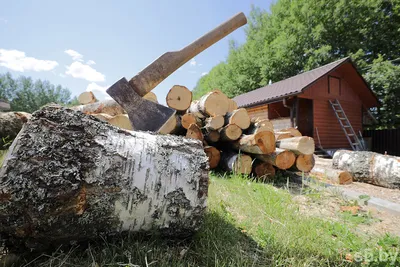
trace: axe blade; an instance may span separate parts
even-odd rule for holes
[[[107,89],[106,92],[127,112],[133,129],[136,130],[157,132],[170,118],[176,114],[176,111],[172,109],[145,99],[138,95],[129,83],[126,78],[123,77]]]

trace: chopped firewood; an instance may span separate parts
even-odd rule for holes
[[[90,104],[71,107],[71,109],[83,112],[83,113],[88,114],[105,113],[109,115],[114,116],[120,114],[124,114],[126,113],[122,107],[114,100],[110,99],[112,100],[106,100],[97,102]]]
[[[202,119],[206,117],[205,114],[202,113],[199,108],[199,101],[197,100],[193,100],[195,101],[192,101],[189,108],[187,112],[192,114],[193,115],[197,118]]]
[[[296,163],[294,166],[294,170],[304,172],[310,172],[311,170],[315,165],[314,155],[298,155],[296,159]]]
[[[212,143],[217,143],[219,141],[220,137],[220,133],[216,130],[205,130],[203,134],[204,136],[204,138],[207,142]]]
[[[267,155],[258,155],[256,156],[259,160],[270,163],[280,169],[284,170],[288,169],[293,166],[296,160],[296,157],[294,153],[288,150],[287,150],[276,148],[275,152],[272,153]]]
[[[19,249],[40,250],[82,240],[98,239],[99,233],[113,235],[127,231],[136,232],[157,231],[164,235],[181,238],[191,234],[199,228],[206,208],[206,199],[208,187],[208,160],[200,141],[169,135],[157,135],[145,132],[121,131],[106,123],[70,109],[54,106],[48,106],[34,113],[15,140],[0,170],[0,237],[7,237],[7,244]]]
[[[298,137],[302,136],[301,132],[297,129],[292,127],[288,128],[279,130],[282,132],[289,132],[292,136],[293,137]]]
[[[209,116],[219,116],[217,115],[225,116],[228,110],[228,104],[227,97],[223,94],[222,93],[217,91],[213,91],[208,93],[202,97],[200,99],[198,103],[198,110],[204,114],[206,114]]]
[[[184,130],[181,123],[181,119],[179,115],[175,115],[175,116],[170,118],[163,126],[159,131],[159,133],[164,134],[173,134],[180,135],[183,131]]]
[[[263,131],[269,131],[273,132],[274,130],[273,123],[266,119],[258,120],[256,120],[252,119],[249,128],[246,130],[246,134],[254,134]]]
[[[122,129],[131,130],[133,130],[129,118],[127,114],[120,114],[115,116],[111,116],[107,114],[103,113],[98,113],[100,114],[93,114],[93,116],[99,119],[107,122]]]
[[[143,96],[144,99],[154,102],[154,103],[158,103],[158,100],[156,94],[154,92],[150,92]]]
[[[236,125],[234,124],[229,124],[220,129],[219,134],[220,132],[220,139],[223,141],[234,141],[238,139],[239,139],[242,134],[242,129]]]
[[[191,124],[196,124],[200,127],[202,127],[202,121],[198,118],[192,114],[191,113],[187,113],[181,116],[181,123],[183,128],[188,129]]]
[[[252,158],[248,155],[244,154],[240,154],[227,150],[226,150],[221,153],[221,156],[220,165],[223,170],[235,173],[242,174],[250,174],[252,170]]]
[[[255,160],[253,164],[253,169],[252,169],[255,176],[259,178],[263,181],[271,180],[275,175],[275,169],[272,164],[258,160]]]
[[[301,154],[310,155],[314,153],[315,148],[314,139],[310,137],[304,136],[300,137],[294,137],[280,140],[276,142],[276,147],[278,148],[290,150],[294,152],[296,154]]]
[[[250,135],[244,135],[238,140],[233,143],[232,144],[235,149],[249,153],[254,154],[267,154],[271,153],[275,151],[275,141],[274,134],[270,131],[263,131],[265,132],[260,132],[256,134]]]
[[[225,117],[225,124],[235,124],[244,130],[245,129],[249,128],[250,124],[250,118],[246,109],[244,108],[239,108],[241,109],[237,109],[232,112],[227,114]]]
[[[278,131],[279,132],[275,132],[275,137],[277,141],[280,140],[294,137],[290,132],[286,132]]]
[[[234,99],[229,99],[228,102],[228,112],[232,112],[237,109],[238,109],[238,105],[237,105],[236,101],[232,100]]]
[[[204,137],[200,128],[197,124],[191,124],[187,130],[186,137],[186,138],[190,138],[197,139],[203,141]]]
[[[166,97],[166,102],[169,107],[181,112],[185,111],[190,107],[192,99],[192,93],[189,89],[184,86],[178,85],[174,85],[169,91]]]
[[[95,103],[97,100],[93,93],[94,92],[88,91],[90,92],[85,92],[81,93],[78,97],[78,101],[81,105],[92,104],[90,103]]]
[[[204,150],[209,160],[209,163],[210,169],[213,169],[217,167],[220,161],[220,156],[221,158],[220,152],[218,149],[212,146],[206,146],[205,145]]]
[[[364,182],[388,188],[400,188],[400,159],[397,157],[366,151],[359,151],[339,150],[334,153],[332,165],[335,168],[347,171],[353,176],[355,181]]]
[[[218,130],[224,126],[224,117],[220,115],[219,116],[215,116],[211,117],[205,119],[204,123],[204,127],[210,130]]]
[[[324,167],[314,166],[315,167],[311,170],[311,174],[313,174],[317,176],[317,178],[321,179],[326,182],[333,184],[348,184],[352,183],[353,179],[352,175],[348,172],[346,171],[329,168]]]

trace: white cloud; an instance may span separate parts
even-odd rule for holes
[[[49,71],[55,68],[59,64],[55,61],[49,60],[41,60],[31,57],[26,56],[25,52],[20,51],[16,50],[12,50],[0,49],[0,66],[2,66],[12,70],[21,72],[28,71]]]
[[[63,51],[70,56],[71,56],[74,61],[80,61],[82,62],[83,55],[74,50],[70,49]]]
[[[191,58],[190,65],[192,66],[196,66],[197,64],[196,60],[195,59],[194,57],[192,60]]]
[[[66,77],[67,76],[61,73],[58,75],[63,78],[64,78]]]
[[[112,99],[106,92],[109,86],[101,86],[93,82],[87,86],[86,91],[92,91],[94,95],[95,95],[97,99],[101,100],[106,99]]]
[[[91,82],[96,82],[105,81],[105,75],[97,71],[93,68],[90,66],[77,61],[74,61],[70,66],[66,66],[67,70],[64,74],[70,75],[75,78],[81,78]]]
[[[89,60],[85,63],[88,65],[92,65],[96,64],[96,62],[92,60]]]
[[[201,73],[201,76],[204,76],[208,74],[208,72],[205,72]]]

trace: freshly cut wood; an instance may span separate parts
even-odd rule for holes
[[[209,116],[225,116],[228,110],[228,99],[225,95],[218,91],[214,91],[208,93],[202,97],[200,99],[198,103],[198,109],[201,113],[206,114]],[[191,112],[193,113],[192,109]]]
[[[268,155],[258,155],[256,156],[259,160],[270,163],[280,169],[284,170],[288,169],[293,166],[296,160],[296,156],[295,155],[292,151],[276,148],[275,152],[272,153]]]
[[[220,156],[220,151],[216,148],[212,146],[206,146],[205,145],[204,150],[209,160],[209,163],[210,169],[213,169],[217,167],[220,161],[221,155]]]
[[[174,109],[178,111],[185,111],[190,107],[192,100],[192,93],[189,89],[184,86],[178,85],[174,85],[169,91],[166,97],[166,102],[169,107]]]
[[[227,114],[225,117],[225,124],[235,124],[244,130],[245,129],[249,128],[250,124],[251,121],[247,111],[245,108],[239,108],[241,109],[237,109],[232,112]]]
[[[310,155],[314,153],[315,149],[314,139],[310,137],[304,136],[300,137],[294,137],[280,140],[276,142],[276,147],[283,149],[291,150],[292,151],[297,154],[301,154]]]
[[[368,183],[388,188],[400,188],[400,158],[394,156],[384,155],[377,153],[365,151],[360,151],[338,150],[333,154],[333,167],[339,169],[347,171],[353,176],[356,181]]]
[[[9,142],[10,142],[17,136],[24,124],[25,123],[31,118],[31,114],[24,112],[0,112],[0,149],[5,149]]]
[[[290,138],[294,137],[293,136],[290,132],[285,132],[277,131],[279,132],[275,132],[275,137],[277,141],[280,140]]]
[[[183,131],[184,130],[181,123],[181,119],[179,115],[175,115],[168,120],[159,131],[160,134],[173,134],[180,135]]]
[[[346,171],[329,168],[325,167],[315,166],[314,167],[311,171],[311,175],[312,174],[318,177],[317,178],[321,179],[326,182],[334,184],[342,184],[340,185],[349,184],[353,182],[353,180],[352,175],[348,172]]]
[[[256,177],[260,178],[264,181],[265,181],[269,180],[275,176],[275,169],[272,164],[258,160],[255,160],[253,164],[253,172]]]
[[[253,154],[269,154],[275,151],[275,138],[273,133],[269,131],[263,131],[265,132],[260,132],[256,134],[250,135],[242,135],[241,138],[233,143],[232,144],[233,147],[238,150]]]
[[[235,101],[232,99],[228,99],[228,111],[226,112],[232,112],[237,109],[238,109],[238,105],[237,105],[236,101]]]
[[[234,124],[229,124],[220,129],[219,134],[220,132],[220,139],[223,141],[234,141],[238,139],[239,139],[242,134],[242,129],[236,125]]]
[[[88,91],[90,92],[85,92],[81,93],[78,97],[78,102],[83,105],[94,103],[98,100],[96,98],[93,93],[94,92]]]
[[[240,174],[250,174],[252,170],[252,159],[249,155],[243,154],[238,154],[238,153],[227,150],[223,151],[222,150],[221,156],[220,165],[223,170]]]
[[[188,113],[194,114],[193,115],[197,118],[202,119],[206,117],[205,114],[202,113],[199,108],[199,102],[198,100],[194,100],[193,102],[192,100],[190,107],[189,106]]]
[[[302,172],[310,172],[315,165],[314,155],[298,155],[296,159],[295,169]]]
[[[124,109],[114,100],[110,99],[111,100],[106,100],[97,102],[90,104],[71,107],[71,109],[78,111],[80,111],[86,114],[106,113],[107,114],[113,116],[120,114],[124,114],[126,113]]]
[[[187,130],[186,137],[187,138],[197,139],[203,141],[204,137],[200,128],[197,124],[191,124]]]
[[[260,120],[252,119],[249,127],[246,131],[247,134],[255,134],[262,131],[269,131],[273,132],[274,130],[273,123],[266,119]]]
[[[192,234],[199,228],[205,211],[208,186],[208,161],[200,141],[169,135],[157,135],[145,132],[121,131],[104,122],[66,108],[50,106],[35,112],[13,143],[0,171],[0,234],[10,246],[39,250],[79,241],[97,239],[100,234],[114,234],[124,231],[138,232],[151,231],[158,231],[163,234],[179,237]]]
[[[219,116],[215,116],[211,117],[205,119],[204,123],[204,127],[210,130],[218,130],[224,126],[224,117],[220,115]]]
[[[129,130],[133,130],[129,118],[127,114],[120,114],[115,116],[111,116],[107,114],[103,113],[98,113],[100,114],[93,114],[93,116],[99,119],[107,122],[113,125],[123,129]]]
[[[154,92],[150,92],[143,96],[144,99],[154,102],[154,103],[158,103],[158,100],[156,94]]]
[[[208,130],[204,131],[203,136],[204,134],[204,139],[208,142],[213,143],[217,143],[219,141],[220,137],[220,133],[218,131],[214,130],[206,131]]]
[[[188,129],[191,124],[196,124],[200,127],[202,127],[202,121],[195,116],[191,113],[187,113],[181,116],[181,123],[183,128]]]
[[[302,136],[301,132],[297,129],[292,127],[288,128],[279,130],[281,131],[279,132],[289,132],[292,136],[293,137],[298,137]]]

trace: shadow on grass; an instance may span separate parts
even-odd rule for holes
[[[39,254],[31,254],[27,253],[9,266],[103,266],[217,266],[265,266],[266,264],[262,250],[253,239],[215,212],[206,213],[203,226],[192,238],[183,240],[164,239],[157,235],[131,234],[124,234],[77,245],[61,247]]]

